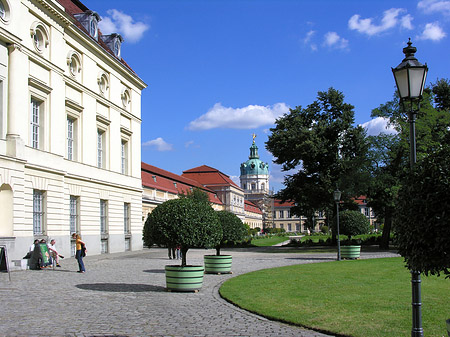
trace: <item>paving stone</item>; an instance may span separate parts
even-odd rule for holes
[[[20,337],[18,336],[123,337],[147,336],[194,337],[272,337],[279,336],[324,337],[324,334],[269,320],[235,307],[220,297],[218,290],[225,280],[250,271],[296,264],[314,263],[335,260],[335,254],[312,254],[272,253],[272,249],[224,249],[222,253],[233,255],[233,274],[205,275],[203,287],[199,293],[171,293],[165,291],[164,265],[177,263],[167,259],[167,249],[153,248],[148,250],[85,257],[86,274],[77,273],[77,260],[68,258],[63,260],[61,269],[36,271],[16,271],[11,273],[11,283],[6,273],[0,273],[0,336]],[[208,250],[197,249],[188,251],[188,264],[203,264],[203,256],[209,254]],[[362,258],[396,256],[393,252],[380,253],[362,253]]]

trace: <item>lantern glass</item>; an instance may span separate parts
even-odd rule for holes
[[[339,202],[341,197],[341,192],[339,190],[335,190],[337,191],[334,191],[334,200],[335,202]]]

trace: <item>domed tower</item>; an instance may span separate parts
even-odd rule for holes
[[[250,148],[250,155],[248,160],[240,165],[240,183],[241,187],[244,191],[246,200],[255,201],[262,200],[269,192],[269,175],[268,164],[261,161],[258,154],[258,148],[255,143],[256,134],[253,134],[253,142]]]

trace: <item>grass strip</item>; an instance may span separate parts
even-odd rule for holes
[[[411,292],[410,273],[404,266],[402,258],[384,258],[378,259],[345,261],[298,265],[264,270],[250,273],[233,278],[225,282],[220,289],[220,295],[238,306],[266,317],[318,330],[345,335],[366,337],[411,336]],[[443,277],[422,277],[422,310],[424,335],[441,337],[446,334],[445,320],[450,318],[450,280]]]

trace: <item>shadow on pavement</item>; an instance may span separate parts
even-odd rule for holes
[[[143,272],[150,273],[163,273],[161,274],[165,273],[165,270],[163,269],[151,269],[149,270],[143,270]]]
[[[139,284],[117,283],[95,283],[91,284],[80,284],[76,285],[77,288],[85,290],[89,290],[109,292],[165,292],[165,288],[160,286],[151,285],[145,284]]]

